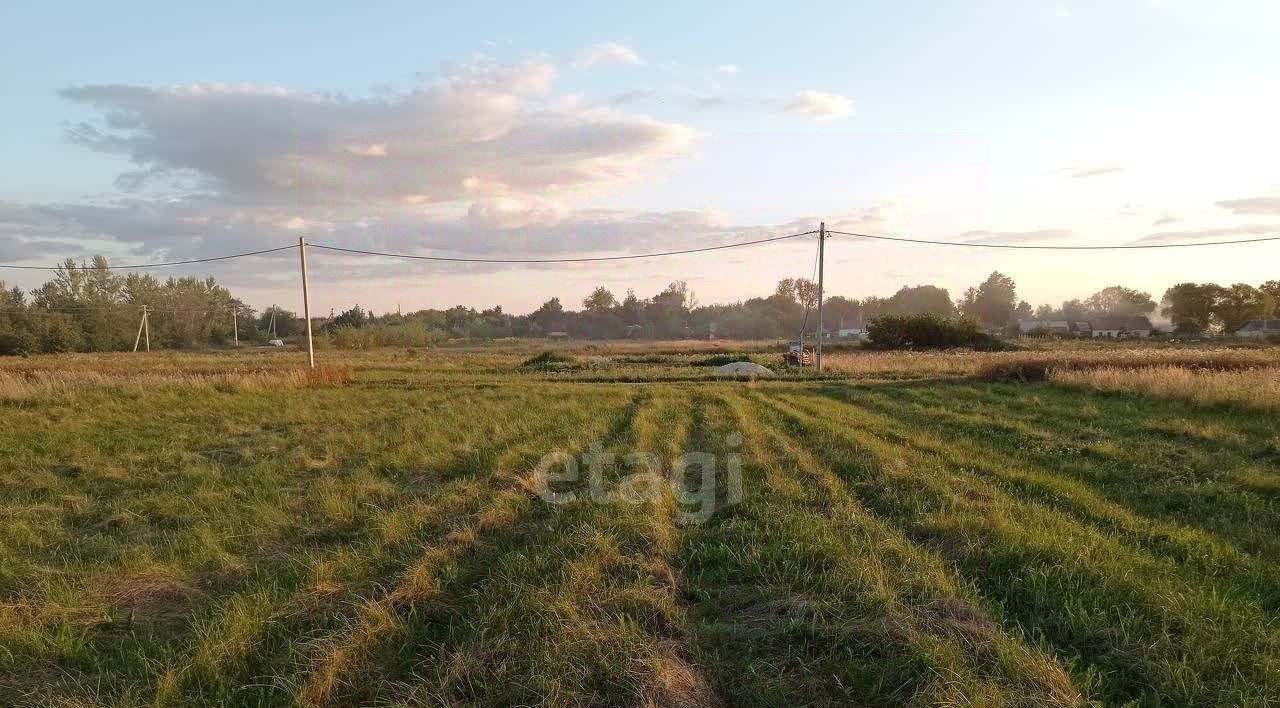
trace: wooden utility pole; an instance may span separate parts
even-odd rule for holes
[[[305,237],[299,237],[299,247],[304,305],[304,315],[306,331],[309,367],[315,369],[312,324],[310,314]]]
[[[823,365],[822,356],[823,340],[824,336],[823,327],[824,272],[824,248],[826,235],[825,222],[820,222],[819,237],[818,262],[817,324],[817,341],[815,355],[815,371],[821,374]]]
[[[233,332],[233,343],[236,348],[239,344],[238,339],[238,317],[237,308],[234,303],[232,306]]]
[[[136,354],[140,343],[143,339],[145,332],[145,341],[146,351],[150,352],[149,337],[149,308],[145,303],[142,307],[142,311],[139,329],[135,338],[135,344],[133,350]]]

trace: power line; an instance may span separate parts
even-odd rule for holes
[[[687,254],[750,246],[811,235],[817,231],[811,231],[714,246],[661,252],[610,256],[531,259],[475,258],[418,255],[364,250],[308,243],[307,247],[353,254],[419,260],[472,263],[494,263],[517,264],[592,262],[627,260]]]
[[[1154,244],[1101,245],[1050,245],[1008,244],[946,241],[866,234],[828,230],[828,235],[838,235],[869,239],[933,245],[984,248],[1042,250],[1124,250],[1211,246],[1243,244],[1271,241],[1280,241],[1280,236],[1209,242]]]
[[[123,265],[109,265],[111,269],[131,270],[205,263],[273,253],[296,248],[296,246],[291,245],[268,249],[204,258],[156,263]],[[35,266],[0,264],[0,268],[27,270],[44,270],[53,271],[60,270],[64,266]],[[86,270],[89,268],[83,266],[79,269]]]

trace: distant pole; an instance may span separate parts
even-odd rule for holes
[[[310,314],[305,237],[299,237],[299,248],[301,268],[304,306],[304,316],[306,327],[307,344],[309,364],[310,368],[315,369],[312,324]]]
[[[238,347],[239,344],[238,339],[238,325],[237,308],[233,303],[232,308],[233,330],[233,338],[234,346]]]
[[[143,331],[146,321],[146,306],[144,305],[136,337],[135,338],[135,344],[133,348],[133,352],[136,353],[140,345]]]
[[[143,307],[143,315],[144,337],[146,351],[150,352],[149,335],[149,307],[145,304]]]
[[[825,228],[825,222],[820,222],[819,237],[818,264],[817,331],[817,340],[815,356],[815,369],[817,373],[822,373],[823,322],[824,276],[824,249],[826,233]]]

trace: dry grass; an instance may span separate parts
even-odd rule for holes
[[[1189,399],[1202,403],[1235,403],[1258,407],[1280,407],[1280,368],[1263,368],[1247,370],[1210,370],[1176,366],[1158,366],[1142,368],[1107,367],[1090,369],[1060,369],[1049,372],[1049,380],[1069,385],[1090,387],[1098,390],[1137,392],[1169,397]]]
[[[973,376],[993,380],[1046,380],[1050,371],[1081,370],[1102,368],[1125,369],[1143,369],[1155,367],[1180,367],[1199,370],[1234,371],[1280,366],[1280,349],[1160,348],[1150,346],[1130,348],[1101,348],[1003,352],[979,352],[964,350],[933,352],[881,352],[865,351],[843,352],[828,355],[824,361],[829,371],[860,376]]]
[[[146,369],[131,371],[109,368],[97,371],[83,368],[56,369],[7,367],[0,371],[0,401],[29,401],[96,391],[142,393],[151,390],[168,390],[174,388],[207,388],[231,392],[336,385],[352,380],[352,368],[345,366],[322,366],[313,370],[302,368],[269,369],[257,368],[199,372],[177,369]]]

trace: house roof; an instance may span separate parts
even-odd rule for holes
[[[1125,317],[1104,317],[1091,320],[1091,328],[1095,330],[1115,330],[1120,331],[1149,330],[1154,327],[1147,316],[1129,316]]]
[[[1257,331],[1264,330],[1268,331],[1275,330],[1280,330],[1280,318],[1269,318],[1265,319],[1252,319],[1237,331]]]

